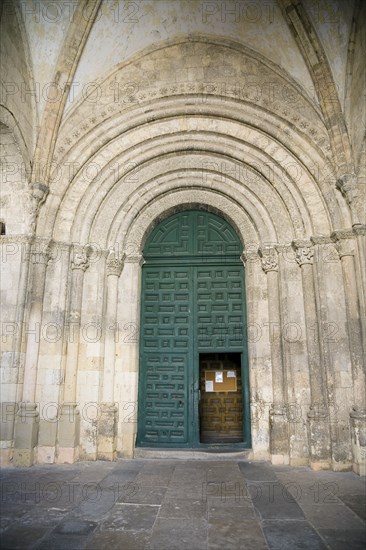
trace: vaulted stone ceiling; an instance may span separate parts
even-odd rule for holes
[[[243,2],[243,10],[238,2],[226,2],[226,8],[219,2],[203,2],[199,0],[138,0],[124,4],[115,0],[108,0],[102,4],[88,37],[75,74],[73,92],[69,98],[69,105],[81,92],[82,87],[106,74],[116,65],[124,61],[140,50],[157,42],[188,33],[211,34],[233,39],[257,51],[284,69],[314,97],[312,80],[301,53],[276,2]],[[32,7],[32,2],[19,2],[30,49],[34,78],[43,87],[53,79],[56,64],[76,2],[57,2],[37,2],[38,7]],[[331,69],[338,86],[340,101],[344,100],[347,57],[347,47],[350,34],[355,1],[326,1],[321,3],[317,0],[305,0],[303,3],[326,52]],[[39,112],[43,112],[45,100],[41,97]]]
[[[365,162],[361,154],[364,148],[365,104],[364,100],[365,68],[363,57],[365,14],[365,3],[345,0],[277,0],[273,2],[203,2],[199,0],[138,0],[126,2],[108,0],[57,2],[18,1],[2,5],[3,48],[2,77],[6,87],[2,103],[4,123],[13,128],[24,159],[35,166],[50,165],[57,157],[56,144],[62,151],[67,128],[76,124],[70,114],[85,111],[86,95],[107,81],[112,88],[111,75],[124,68],[125,79],[122,83],[122,93],[126,98],[141,86],[141,75],[145,85],[169,82],[169,74],[164,75],[163,65],[157,76],[145,69],[139,73],[139,60],[149,52],[184,40],[213,42],[230,40],[275,72],[279,72],[289,85],[296,87],[309,106],[298,114],[303,115],[311,104],[314,111],[313,124],[317,124],[320,134],[326,129],[327,137],[322,146],[324,154],[330,146],[334,171],[342,189],[352,174],[357,173],[362,181]],[[238,77],[230,73],[230,63],[227,58],[213,70],[204,69],[211,61],[202,58],[202,66],[188,68],[187,79],[221,84]],[[240,77],[240,84],[253,84],[250,65]],[[292,98],[285,95],[281,100],[293,109]],[[33,170],[31,181],[39,181],[39,175]],[[49,179],[51,170],[47,170],[42,179]],[[132,74],[126,68],[134,66],[138,69]]]

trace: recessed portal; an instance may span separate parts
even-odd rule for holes
[[[161,222],[152,232],[144,248],[144,263],[142,274],[139,398],[139,425],[136,445],[150,447],[205,447],[209,444],[236,444],[243,447],[250,446],[250,427],[248,365],[244,328],[245,320],[244,267],[240,259],[242,245],[233,228],[222,218],[209,212],[192,210],[178,213]]]
[[[199,355],[200,381],[200,443],[239,443],[243,441],[243,417],[242,396],[241,353],[204,353]]]

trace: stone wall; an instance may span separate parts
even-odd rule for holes
[[[225,217],[243,241],[250,379],[252,443],[251,458],[294,465],[309,464],[314,468],[352,469],[365,473],[364,402],[365,374],[365,229],[362,213],[362,159],[351,168],[351,148],[337,112],[312,99],[307,91],[288,71],[249,46],[219,34],[184,33],[135,50],[129,58],[100,73],[95,96],[81,96],[63,113],[46,104],[44,126],[40,130],[40,141],[47,150],[36,153],[38,159],[53,158],[44,181],[8,176],[2,189],[6,235],[1,236],[3,281],[2,377],[3,387],[2,456],[6,464],[59,463],[133,456],[136,436],[139,360],[140,290],[144,243],[159,221],[181,209],[204,208]],[[12,160],[20,166],[27,157],[8,123],[0,134]],[[74,47],[69,35],[59,61],[64,72]],[[26,128],[30,106],[25,104],[17,125]],[[362,72],[355,48],[355,79]],[[351,137],[359,145],[361,132],[358,127]],[[295,31],[301,33],[301,13]]]

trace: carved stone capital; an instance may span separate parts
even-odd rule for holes
[[[71,266],[72,270],[81,270],[85,272],[87,268],[88,268],[90,264],[89,260],[88,253],[85,249],[74,248],[72,257],[71,262]]]
[[[358,234],[359,235],[366,236],[366,225],[360,224],[353,226],[353,231],[357,237]]]
[[[339,259],[345,256],[354,256],[355,254],[354,243],[350,240],[342,240],[335,243],[335,246],[339,255]]]
[[[338,178],[336,183],[336,187],[342,194],[345,198],[348,204],[352,203],[354,199],[356,199],[358,194],[357,185],[357,177],[355,173],[348,174],[343,175]]]
[[[295,251],[295,259],[299,266],[307,264],[313,264],[314,253],[313,244],[309,241],[304,241],[298,240],[300,241],[292,241],[292,245]]]
[[[259,257],[260,255],[262,268],[265,273],[272,271],[278,271],[278,261],[277,252],[275,248],[258,248],[258,253]]]
[[[50,260],[52,256],[52,251],[50,243],[46,244],[42,249],[40,243],[36,242],[31,245],[31,254],[32,264],[47,265]]]
[[[243,251],[242,256],[241,254],[240,258],[244,265],[248,262],[258,261],[258,253],[255,251]]]
[[[34,183],[31,187],[29,192],[28,199],[27,208],[29,216],[29,225],[28,230],[32,233],[34,233],[36,229],[36,224],[39,212],[41,206],[45,201],[49,192],[49,187],[42,183]]]
[[[115,252],[112,248],[109,252],[106,262],[106,268],[107,276],[114,276],[119,277],[121,274],[124,265],[124,261],[125,255],[122,256],[122,258],[118,258]]]
[[[356,237],[353,229],[347,229],[343,230],[339,230],[332,233],[331,236],[337,250],[340,258],[347,256],[354,256],[355,252],[355,241]]]

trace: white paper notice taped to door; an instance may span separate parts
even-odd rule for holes
[[[213,381],[208,381],[208,379],[205,383],[205,391],[208,392],[213,392],[214,390]]]
[[[231,370],[227,371],[227,378],[236,378],[236,372],[234,371],[229,371]]]
[[[219,371],[215,372],[215,383],[223,383],[223,373],[222,371]]]

